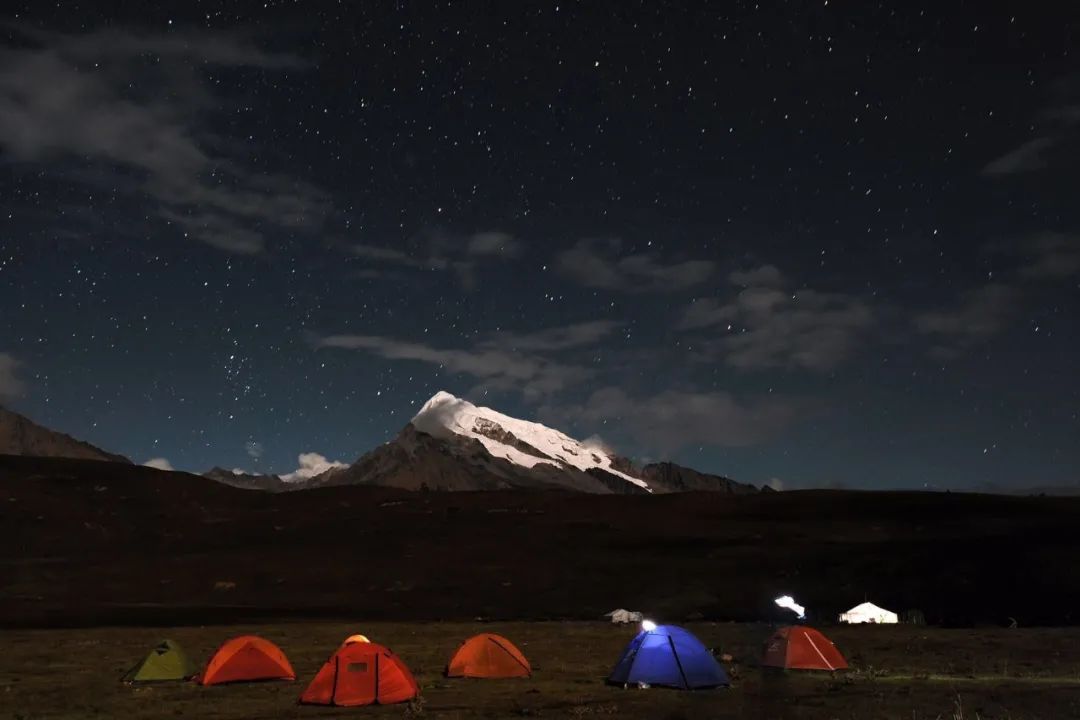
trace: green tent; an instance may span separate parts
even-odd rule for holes
[[[180,646],[172,640],[166,639],[149,652],[144,660],[125,674],[124,680],[128,682],[140,682],[188,679],[197,673],[197,669]]]

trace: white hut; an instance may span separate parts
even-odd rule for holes
[[[839,615],[840,623],[857,624],[865,623],[886,624],[893,624],[898,623],[899,619],[897,614],[877,606],[869,602],[864,602]]]
[[[623,624],[640,623],[643,619],[642,613],[619,608],[604,615],[610,619],[613,624]]]

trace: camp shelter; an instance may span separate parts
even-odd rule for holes
[[[762,666],[786,669],[835,671],[848,668],[848,663],[829,639],[816,629],[805,626],[791,626],[778,629],[765,644]]]
[[[898,623],[899,619],[897,614],[869,602],[864,602],[839,615],[840,623],[857,624],[871,623],[876,624],[893,624]]]
[[[641,612],[627,610],[620,608],[605,614],[604,617],[609,617],[612,624],[633,624],[642,622],[643,616]]]
[[[506,638],[497,634],[483,633],[469,638],[457,649],[447,666],[446,677],[485,678],[531,677],[531,667],[528,661],[518,648]]]
[[[388,649],[375,643],[356,642],[339,647],[322,667],[300,697],[300,702],[304,704],[351,706],[400,703],[411,699],[419,695],[419,687],[407,666]]]
[[[661,625],[649,630],[642,630],[626,647],[608,678],[608,683],[621,685],[642,684],[687,689],[711,688],[730,685],[728,676],[706,647],[690,632],[680,627]]]
[[[354,643],[369,643],[370,641],[366,635],[360,634],[355,634],[348,637],[343,641],[342,646],[348,645]]]
[[[197,668],[184,651],[174,640],[164,639],[155,647],[151,650],[143,660],[124,675],[124,682],[142,682],[184,680],[193,677],[197,672]]]
[[[233,638],[225,642],[211,657],[198,681],[203,685],[266,680],[295,680],[296,676],[291,664],[282,650],[273,643],[257,636],[247,635]]]

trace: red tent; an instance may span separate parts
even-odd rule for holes
[[[847,662],[831,641],[816,629],[804,626],[782,627],[774,633],[766,643],[762,662],[763,666],[789,669],[834,671],[848,668]]]
[[[375,643],[354,642],[341,646],[326,662],[301,696],[300,702],[306,704],[349,706],[400,703],[416,697],[419,693],[419,688],[412,674],[402,661],[388,649]]]

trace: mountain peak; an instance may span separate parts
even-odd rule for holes
[[[440,390],[433,395],[422,407],[417,416],[433,411],[438,408],[454,402],[465,402],[454,395],[444,390]]]
[[[515,418],[487,407],[479,406],[441,390],[427,402],[412,420],[412,425],[419,431],[437,438],[460,437],[478,441],[493,457],[503,459],[514,465],[530,468],[543,464],[558,468],[578,470],[584,472],[600,470],[647,491],[652,491],[646,481],[618,469],[613,457],[599,447],[579,441],[559,431],[539,423]]]

